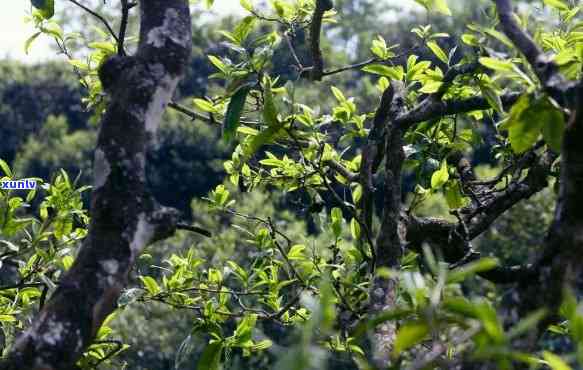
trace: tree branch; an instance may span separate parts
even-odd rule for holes
[[[333,8],[332,0],[316,0],[316,4],[310,26],[310,48],[312,59],[311,79],[315,81],[320,81],[323,75],[324,63],[320,45],[321,32],[323,17],[325,12]]]
[[[122,56],[126,55],[124,46],[125,38],[129,17],[129,13],[132,8],[138,4],[136,3],[131,3],[127,0],[121,0],[122,10],[122,15],[120,23],[120,28],[119,30],[117,44],[118,42],[118,55]]]
[[[480,68],[480,64],[478,62],[469,63],[460,65],[456,65],[448,69],[443,79],[442,84],[434,96],[435,100],[440,100],[447,91],[452,85],[455,79],[459,76],[474,72],[479,68]]]
[[[331,159],[324,162],[327,165],[332,169],[343,177],[352,182],[357,181],[358,181],[359,177],[359,175],[355,173],[354,173],[349,170],[336,160]]]
[[[327,71],[322,72],[322,77],[324,77],[340,73],[351,70],[358,69],[377,62],[380,61],[376,58],[372,58],[362,62],[349,65],[335,69]]]
[[[517,49],[521,52],[532,67],[534,71],[547,93],[561,105],[563,106],[567,105],[567,101],[574,93],[574,84],[567,81],[561,74],[558,67],[550,55],[546,55],[533,40],[526,31],[522,30],[515,17],[512,10],[511,0],[495,0],[498,15],[504,34],[509,38]]]
[[[395,120],[395,124],[399,126],[401,129],[406,130],[418,123],[429,120],[449,115],[466,113],[478,110],[490,109],[491,107],[486,99],[478,96],[459,100],[450,100],[442,101],[436,100],[433,96],[429,96],[412,109],[399,115]],[[508,93],[501,96],[502,103],[505,108],[512,106],[520,97],[521,93]]]
[[[68,0],[72,3],[91,15],[97,19],[103,24],[114,39],[115,40],[117,44],[119,44],[119,40],[115,32],[106,19],[102,16],[101,15],[82,4],[75,0]]]
[[[523,312],[543,305],[548,306],[553,314],[557,313],[563,298],[563,293],[574,286],[578,277],[583,273],[583,209],[581,205],[583,201],[583,147],[580,140],[583,135],[583,81],[578,81],[577,87],[572,106],[569,107],[572,112],[565,131],[561,153],[560,178],[559,182],[560,186],[558,199],[553,220],[547,236],[544,253],[541,259],[537,279],[528,282],[521,287],[521,304]]]
[[[214,124],[212,123],[217,123],[212,116],[208,116],[197,112],[186,107],[174,101],[170,101],[168,104],[168,107],[176,111],[185,115],[193,120],[199,120],[204,122]],[[259,124],[259,122],[246,120],[241,119],[240,122],[244,124],[255,125]]]
[[[384,156],[383,141],[385,126],[389,118],[389,113],[395,92],[393,83],[383,93],[381,100],[375,114],[369,134],[365,145],[362,150],[362,155],[361,166],[359,176],[362,188],[362,194],[360,206],[364,222],[369,230],[372,230],[372,195],[375,190],[373,180],[373,176],[375,169],[375,164],[381,162]]]
[[[183,223],[179,223],[175,226],[177,230],[184,230],[192,232],[197,233],[206,237],[211,238],[212,234],[209,230],[199,227],[196,226]]]
[[[524,162],[524,166],[530,166],[530,170],[524,179],[510,183],[504,191],[488,193],[488,196],[480,197],[481,203],[477,205],[473,205],[468,209],[462,210],[460,223],[451,223],[437,218],[420,218],[413,216],[407,216],[407,237],[408,247],[414,250],[421,251],[422,244],[426,242],[435,248],[440,248],[444,258],[447,262],[456,263],[468,256],[471,252],[470,242],[484,232],[495,222],[498,217],[519,202],[546,188],[548,184],[547,179],[552,165],[557,155],[549,151],[536,158],[532,152],[533,159]]]
[[[404,243],[403,226],[401,221],[402,199],[401,187],[402,183],[402,166],[405,158],[403,150],[403,131],[392,121],[406,108],[404,87],[398,81],[391,81],[391,86],[383,97],[375,118],[372,131],[377,127],[386,123],[384,138],[384,147],[380,148],[375,133],[371,142],[376,144],[376,151],[384,150],[385,164],[385,179],[382,221],[376,240],[376,266],[388,268],[398,268],[403,251]],[[394,308],[396,304],[398,280],[393,277],[375,276],[370,287],[369,312],[373,316],[381,312]],[[372,361],[377,368],[388,368],[390,357],[396,335],[396,325],[393,321],[375,327],[372,338]],[[369,187],[371,167],[375,157],[368,157],[364,169],[363,176],[368,176],[366,182]],[[368,197],[370,201],[370,188]],[[363,199],[365,191],[363,187]],[[373,213],[371,208],[368,212]]]

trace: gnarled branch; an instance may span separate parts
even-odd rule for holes
[[[432,119],[455,114],[467,113],[478,110],[482,110],[492,108],[485,98],[479,96],[458,100],[451,100],[441,101],[434,99],[431,95],[409,111],[401,114],[395,119],[395,124],[404,130],[411,128],[415,124]],[[501,96],[501,100],[504,107],[509,107],[517,101],[521,94],[519,93],[508,93]]]

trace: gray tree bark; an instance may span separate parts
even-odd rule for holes
[[[104,320],[116,307],[118,298],[127,281],[128,274],[136,258],[148,244],[173,234],[178,220],[176,211],[158,205],[147,190],[145,178],[146,149],[159,124],[161,116],[186,68],[191,52],[191,21],[187,0],[140,0],[140,39],[137,53],[132,56],[112,58],[105,62],[100,71],[100,78],[110,100],[101,123],[94,163],[94,184],[91,202],[91,222],[88,235],[73,266],[60,281],[55,292],[31,325],[16,341],[7,360],[0,365],[0,369],[37,370],[59,370],[75,368],[75,363],[91,343]]]

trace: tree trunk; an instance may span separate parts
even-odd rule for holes
[[[187,0],[140,0],[141,23],[139,48],[135,56],[110,58],[101,68],[100,75],[104,89],[111,99],[102,120],[94,161],[94,184],[91,202],[91,222],[88,235],[73,266],[61,280],[55,292],[29,328],[16,341],[7,360],[0,365],[1,369],[60,370],[74,368],[74,364],[91,343],[104,320],[116,307],[118,298],[127,281],[128,274],[136,258],[148,243],[173,235],[177,221],[177,212],[158,205],[147,190],[145,176],[146,149],[159,124],[162,114],[187,66],[191,49],[191,23]]]
[[[403,226],[401,222],[401,207],[402,203],[401,184],[402,163],[404,159],[403,146],[403,132],[393,124],[393,119],[402,112],[405,106],[403,98],[403,89],[397,81],[392,81],[390,89],[394,89],[387,116],[386,129],[386,140],[384,144],[385,154],[385,185],[383,191],[384,195],[382,220],[376,242],[376,267],[398,269],[403,250],[404,242]],[[370,291],[369,313],[373,316],[390,309],[394,308],[396,303],[398,278],[377,276],[373,279]],[[372,361],[375,366],[380,369],[389,367],[390,357],[396,335],[396,324],[392,322],[385,322],[374,329],[371,339],[372,343]]]

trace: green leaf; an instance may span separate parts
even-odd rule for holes
[[[59,24],[53,21],[49,21],[40,27],[41,31],[46,34],[50,35],[59,39],[62,40],[64,35],[62,29]]]
[[[6,245],[6,247],[12,251],[17,252],[18,252],[20,248],[18,246],[11,242],[7,240],[0,240],[0,243]]]
[[[353,217],[350,223],[350,228],[352,236],[355,240],[361,239],[360,238],[361,232],[361,228],[359,222],[354,218]]]
[[[260,147],[261,147],[273,139],[283,127],[284,123],[277,118],[277,108],[274,99],[270,80],[266,78],[266,82],[264,85],[264,103],[262,115],[264,120],[268,127],[252,138],[249,144],[245,150],[245,155],[249,157],[258,151]]]
[[[355,204],[359,202],[362,196],[362,187],[360,184],[356,186],[353,191],[352,194],[353,201]]]
[[[339,238],[342,232],[342,226],[343,216],[342,211],[339,207],[334,207],[331,212],[331,227],[334,234],[336,238]]]
[[[193,98],[193,102],[197,108],[198,108],[202,111],[203,111],[211,113],[217,112],[216,111],[212,103],[204,99],[195,98],[194,100]]]
[[[442,61],[443,63],[448,64],[448,58],[446,54],[440,46],[434,41],[431,41],[427,42],[427,47],[436,55],[438,59]]]
[[[45,19],[50,19],[54,14],[54,0],[31,0],[32,5],[38,10],[40,15]]]
[[[248,279],[248,275],[247,271],[237,264],[236,262],[232,261],[226,261],[229,266],[234,272],[242,281],[246,281]]]
[[[432,174],[431,181],[431,185],[432,189],[438,189],[442,187],[449,179],[449,175],[448,168],[446,160],[443,160],[439,169]]]
[[[569,6],[568,5],[564,0],[543,0],[544,4],[548,6],[552,7],[558,10],[564,11],[568,11],[569,10]]]
[[[484,27],[483,32],[488,35],[499,41],[505,45],[510,48],[513,48],[514,46],[511,40],[503,33],[493,28],[485,28]]]
[[[538,325],[538,324],[547,314],[547,309],[541,308],[529,314],[518,322],[518,323],[511,328],[507,334],[507,337],[510,339],[520,336]]]
[[[461,208],[466,204],[465,199],[462,195],[461,187],[459,181],[451,181],[451,184],[445,187],[445,196],[449,209],[457,209]]]
[[[542,133],[550,147],[559,152],[564,131],[564,120],[562,112],[558,109],[545,97],[532,101],[528,95],[523,95],[512,107],[508,120],[501,127],[509,132],[509,139],[512,149],[517,153],[522,153],[531,148],[533,144],[537,141],[538,137]]]
[[[268,126],[273,126],[278,125],[277,110],[273,96],[272,85],[272,81],[268,78],[264,78],[264,91],[263,95],[264,99],[263,116],[264,121],[266,122]]]
[[[41,34],[41,32],[37,32],[31,36],[25,41],[24,48],[25,54],[28,54],[30,50],[30,48],[35,39]]]
[[[447,281],[449,283],[455,283],[460,282],[466,279],[467,277],[472,276],[478,273],[490,270],[498,266],[498,261],[496,258],[486,257],[470,263],[460,267],[453,270],[448,274]]]
[[[371,49],[370,49],[373,54],[381,59],[386,59],[395,55],[391,52],[390,52],[385,40],[382,36],[378,35],[376,39],[372,41],[372,45]]]
[[[546,362],[551,369],[554,370],[572,370],[572,369],[562,358],[557,355],[547,351],[543,351],[543,357]]]
[[[445,15],[449,16],[453,15],[452,14],[447,4],[446,0],[433,0],[433,4],[432,8],[436,11]]]
[[[560,153],[564,135],[565,127],[564,116],[560,110],[553,106],[549,104],[549,109],[543,117],[540,119],[545,121],[542,127],[542,134],[545,141],[552,149],[558,153]]]
[[[500,95],[497,91],[495,91],[491,85],[484,83],[480,83],[479,86],[481,92],[484,97],[488,102],[492,108],[501,113],[503,112],[503,107]]]
[[[242,344],[250,340],[252,336],[252,331],[256,323],[257,315],[253,314],[252,315],[248,315],[243,318],[238,325],[235,331],[234,335],[236,339],[236,344]]]
[[[60,239],[70,234],[72,230],[73,226],[72,222],[72,218],[68,217],[67,218],[63,218],[57,219],[57,220],[54,225],[54,235],[56,239]]]
[[[70,64],[76,68],[83,72],[85,72],[89,71],[90,68],[86,61],[85,62],[81,60],[73,59],[69,59],[68,62]]]
[[[161,290],[157,283],[152,277],[148,276],[140,276],[140,279],[144,285],[146,289],[151,295],[155,295],[161,291]]]
[[[246,84],[238,88],[231,97],[224,119],[223,124],[223,137],[227,142],[233,139],[240,123],[240,117],[242,113],[245,103],[247,96],[251,89],[250,85]]]
[[[496,311],[489,302],[484,301],[476,305],[475,311],[478,318],[482,323],[485,332],[495,343],[500,344],[504,343],[506,339],[503,328],[497,315]]]
[[[291,247],[287,254],[287,258],[291,260],[299,260],[304,259],[303,251],[305,250],[306,246],[302,244],[296,244]]]
[[[396,358],[404,351],[421,342],[428,334],[430,330],[428,324],[421,322],[410,322],[412,323],[407,323],[402,326],[397,333],[397,334],[393,350],[393,357]]]
[[[512,72],[513,70],[513,63],[509,61],[488,57],[483,57],[479,58],[479,63],[488,68],[497,71]]]
[[[238,127],[237,132],[249,136],[257,136],[259,133],[259,131],[253,128],[244,125]]]
[[[227,68],[223,61],[215,56],[211,55],[209,55],[208,58],[211,63],[218,69],[222,72],[225,73],[227,72]]]
[[[384,311],[378,314],[368,321],[367,326],[369,328],[373,328],[385,322],[390,321],[400,320],[405,318],[414,313],[411,309],[404,308],[400,307],[397,307],[392,309]]]
[[[443,307],[447,310],[453,313],[461,315],[466,317],[475,318],[478,316],[476,311],[477,305],[462,297],[445,297],[443,301]]]
[[[250,0],[240,0],[240,5],[246,10],[251,12],[252,10],[253,12],[253,6]]]
[[[334,86],[333,87],[332,85],[331,90],[337,100],[342,103],[343,102],[344,102],[347,100],[341,90]]]
[[[0,315],[0,322],[15,322],[17,321],[15,317],[13,315],[1,314]]]
[[[208,344],[202,354],[197,366],[197,370],[220,370],[220,363],[223,347],[223,342],[214,342],[209,344]]]
[[[235,28],[233,32],[236,39],[238,45],[242,44],[249,35],[253,30],[256,24],[256,18],[253,16],[246,16]]]
[[[414,0],[418,3],[430,11],[434,11],[449,16],[451,15],[451,12],[447,4],[446,0]]]
[[[271,347],[273,343],[272,342],[271,340],[267,339],[265,339],[252,345],[251,349],[255,351],[259,351],[267,349]]]
[[[107,53],[112,54],[116,53],[116,45],[110,42],[92,42],[88,44],[88,47],[99,50],[101,50]]]
[[[512,148],[515,152],[520,153],[531,147],[538,137],[541,127],[539,119],[534,122],[524,122],[523,115],[528,109],[531,103],[529,96],[525,94],[519,98],[517,102],[511,108],[507,121],[500,125],[500,130],[507,130],[509,133],[509,140]]]
[[[0,159],[0,167],[6,176],[12,179],[14,176],[10,168],[6,162],[4,160]]]
[[[380,75],[388,77],[394,80],[402,80],[404,75],[404,71],[402,66],[390,67],[384,65],[378,64],[372,64],[362,68],[362,71]]]

